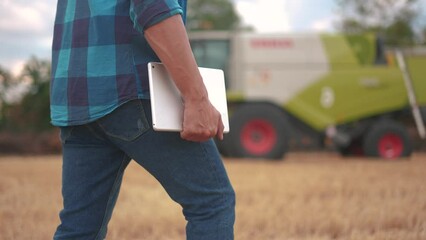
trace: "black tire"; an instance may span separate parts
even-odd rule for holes
[[[365,135],[363,141],[363,149],[366,156],[373,157],[378,157],[386,159],[393,159],[410,156],[412,153],[412,143],[409,135],[407,130],[404,125],[398,122],[391,120],[380,120],[372,125],[368,130]]]
[[[353,157],[351,156],[359,157],[364,156],[363,146],[362,143],[362,139],[354,139],[356,140],[352,140],[350,144],[348,146],[342,147],[338,147],[337,149],[340,154],[344,157]]]
[[[236,110],[233,115],[230,122],[230,133],[225,136],[224,143],[226,147],[225,152],[233,157],[246,158],[271,159],[282,159],[284,155],[288,150],[288,138],[290,135],[288,128],[289,123],[282,110],[272,105],[268,104],[253,103],[243,105]]]
[[[215,138],[215,143],[218,150],[223,157],[229,157],[230,155],[227,149],[225,141],[226,140],[226,136],[224,136],[225,140],[224,140],[222,141]]]

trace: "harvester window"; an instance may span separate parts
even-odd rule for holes
[[[202,67],[216,68],[224,70],[225,74],[225,79],[228,79],[228,72],[230,49],[230,44],[228,40],[191,40],[191,46],[195,57],[199,66]]]

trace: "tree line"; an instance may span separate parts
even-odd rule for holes
[[[1,83],[0,88],[0,131],[10,131],[18,133],[23,132],[40,132],[52,129],[50,122],[49,97],[50,75],[50,62],[46,60],[42,60],[32,57],[25,65],[20,75],[15,77],[5,69],[0,66],[0,79]]]
[[[391,46],[410,46],[416,44],[426,44],[426,17],[425,13],[426,9],[422,9],[419,0],[335,0],[337,7],[337,13],[340,17],[335,24],[338,31],[349,34],[355,34],[374,33],[383,39],[386,45]]]
[[[334,0],[336,5],[334,11],[338,17],[334,22],[334,26],[337,32],[348,34],[359,34],[372,33],[377,35],[382,38],[386,45],[391,46],[410,46],[416,44],[421,44],[426,45],[426,9],[422,9],[420,0]],[[225,30],[250,31],[254,29],[250,26],[245,26],[236,12],[232,1],[228,0],[192,0],[188,2],[188,21],[187,28],[191,31],[216,30]]]

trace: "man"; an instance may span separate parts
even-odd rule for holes
[[[52,124],[60,127],[63,150],[63,177],[62,190],[64,207],[60,214],[61,222],[53,239],[104,239],[120,187],[124,171],[130,160],[134,160],[152,174],[162,185],[173,200],[179,203],[188,222],[186,229],[188,239],[224,240],[233,239],[235,197],[224,167],[211,137],[223,138],[223,127],[219,113],[211,104],[190,48],[184,25],[186,0],[59,0],[55,22],[52,58],[51,105]],[[160,60],[164,63],[182,94],[184,102],[184,114],[183,131],[179,133],[153,132],[150,121],[151,117],[147,76],[147,62]]]

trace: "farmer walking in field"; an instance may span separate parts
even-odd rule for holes
[[[187,239],[222,240],[233,239],[235,195],[212,137],[223,138],[223,126],[219,112],[210,103],[190,47],[184,24],[186,12],[186,0],[58,0],[52,54],[51,115],[53,125],[60,127],[63,153],[62,193],[64,206],[60,214],[60,222],[53,239],[97,240],[106,238],[107,229],[118,195],[124,171],[132,158],[160,182],[171,198],[182,206],[184,216],[188,222],[186,227]],[[184,103],[184,114],[183,131],[179,133],[165,132],[154,132],[151,126],[151,115],[147,74],[147,63],[162,60],[183,96]]]

